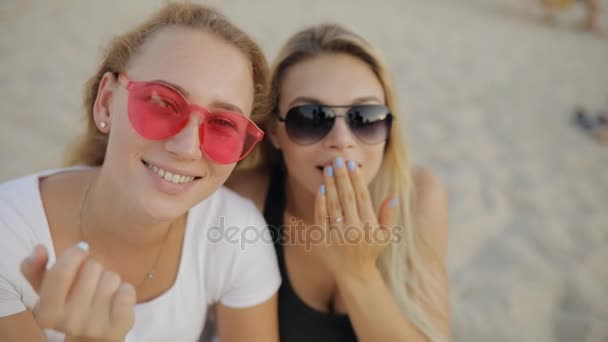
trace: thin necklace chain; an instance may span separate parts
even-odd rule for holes
[[[152,266],[149,270],[144,276],[142,280],[134,288],[140,288],[145,283],[153,278],[161,256],[165,245],[172,230],[175,222],[173,222],[170,226],[165,236],[162,244],[157,254],[154,262]],[[79,221],[78,223],[80,235],[80,240],[85,241],[84,231],[82,223],[84,204],[87,199],[90,190],[93,182],[91,179],[88,183],[83,195],[80,203],[79,214]]]

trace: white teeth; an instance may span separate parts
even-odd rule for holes
[[[177,184],[181,184],[188,183],[194,180],[195,178],[196,177],[174,174],[170,172],[163,169],[161,169],[155,166],[148,163],[145,163],[147,167],[154,171],[156,173],[162,178],[167,181]]]

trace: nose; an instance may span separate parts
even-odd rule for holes
[[[335,122],[331,130],[328,134],[323,141],[325,146],[332,149],[342,152],[355,147],[356,140],[350,129],[344,116],[340,116],[335,118]]]
[[[200,145],[199,128],[200,124],[203,119],[199,113],[194,112],[190,114],[190,118],[186,126],[174,136],[166,140],[165,147],[168,151],[180,158],[186,160],[194,160],[201,159],[202,155]]]

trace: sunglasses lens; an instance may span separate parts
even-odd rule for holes
[[[220,113],[213,113],[206,119],[200,131],[200,140],[202,149],[209,158],[214,161],[221,164],[229,164],[234,163],[242,159],[252,150],[256,143],[262,139],[263,133],[259,128],[248,119],[240,114],[229,112],[224,112]]]
[[[390,130],[392,119],[388,109],[384,106],[380,105],[358,105],[352,107],[348,114],[349,120],[349,124],[353,133],[364,142],[368,144],[376,144],[386,140],[388,137]]]
[[[291,108],[287,113],[285,121],[286,131],[290,139],[296,143],[304,145],[316,143],[324,137],[332,128],[335,118],[334,113],[329,109],[323,106],[315,105],[304,105]]]
[[[130,122],[136,131],[146,139],[157,140],[167,139],[179,133],[188,123],[192,108],[178,91],[158,83],[134,82],[129,91],[129,98],[128,109]],[[217,163],[224,164],[234,163],[244,158],[262,138],[264,134],[254,123],[239,113],[231,112],[207,113],[199,131],[199,137],[202,150],[208,158]]]
[[[181,109],[184,105],[184,100],[174,90],[155,83],[138,83],[129,91],[128,112],[130,121],[136,131],[145,138],[155,140],[162,140],[174,135],[182,129],[187,123],[188,118]]]

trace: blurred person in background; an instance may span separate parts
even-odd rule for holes
[[[600,32],[599,22],[600,8],[599,0],[540,0],[543,10],[543,17],[546,23],[555,23],[555,15],[557,11],[569,8],[576,3],[581,3],[585,7],[586,17],[583,23],[583,27],[584,29],[596,32]]]

